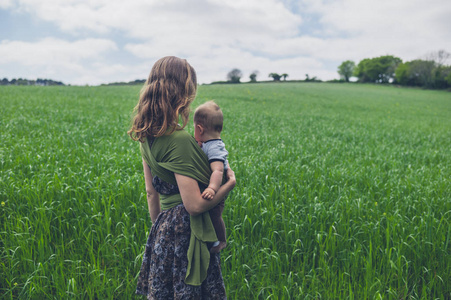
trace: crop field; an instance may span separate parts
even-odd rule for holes
[[[222,137],[230,154],[229,161],[237,176],[237,186],[227,199],[224,215],[228,237],[228,246],[221,254],[223,274],[229,299],[451,299],[451,93],[371,85],[315,83],[252,84],[200,86],[193,107],[213,98],[223,109],[226,120]],[[126,135],[140,86],[92,87],[22,87],[0,86],[0,299],[141,299],[134,293],[145,244],[151,224],[146,203],[144,181],[138,144]],[[193,132],[191,123],[186,130]]]

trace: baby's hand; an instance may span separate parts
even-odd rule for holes
[[[212,200],[216,193],[214,190],[208,187],[203,191],[202,195],[202,199],[203,198],[207,200]]]

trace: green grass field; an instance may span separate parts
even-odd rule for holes
[[[222,252],[222,268],[229,299],[451,299],[451,93],[370,85],[311,83],[256,84],[200,86],[194,106],[214,98],[225,113],[225,128],[222,136],[230,153],[229,160],[237,176],[237,186],[227,200],[224,216],[228,232],[228,248]],[[7,87],[0,87],[0,299],[124,299],[133,298],[144,246],[151,224],[147,209],[139,146],[127,136],[132,110],[137,101],[140,87]]]

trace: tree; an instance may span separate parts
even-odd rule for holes
[[[344,79],[347,82],[349,82],[349,78],[351,77],[353,73],[355,68],[355,64],[353,61],[349,60],[343,62],[342,63],[338,68],[338,72],[340,76],[340,78]]]
[[[419,60],[414,60],[409,62],[399,64],[395,72],[395,78],[396,82],[402,85],[431,87],[433,84],[433,80],[432,76],[435,63],[433,61]]]
[[[450,72],[446,78],[445,78],[448,84],[448,86],[451,86],[451,70]]]
[[[361,82],[387,83],[394,79],[396,67],[403,61],[401,59],[390,55],[383,56],[369,59],[365,59],[361,60],[355,69],[354,76],[358,77],[360,83]]]
[[[434,61],[419,60],[415,60],[410,62],[409,67],[409,76],[413,81],[413,85],[419,86],[432,87],[434,86],[433,71],[435,67]]]
[[[439,66],[434,69],[433,73],[434,81],[434,88],[444,88],[451,87],[451,82],[449,81],[451,78],[451,66]]]
[[[280,81],[281,75],[280,75],[276,73],[271,73],[267,76],[270,77],[272,77],[274,81]]]
[[[395,71],[395,82],[402,85],[413,85],[412,83],[412,79],[410,73],[410,62],[406,62],[398,65],[397,69]]]
[[[233,83],[240,83],[240,80],[242,76],[242,71],[236,68],[232,70],[227,74],[227,80]]]
[[[447,66],[441,65],[437,62],[432,60],[424,60],[419,59],[404,63],[399,65],[395,72],[396,77],[395,78],[396,82],[402,85],[416,86],[428,88],[446,88],[451,86],[447,79],[451,73],[451,66]]]
[[[284,73],[280,76],[283,77],[283,80],[286,81],[286,79],[289,75],[286,73]]]
[[[432,52],[426,55],[425,58],[426,61],[434,61],[437,65],[438,66],[443,66],[448,61],[451,56],[451,54],[447,52],[444,50],[440,50],[436,52]]]
[[[252,82],[256,82],[258,80],[256,80],[259,73],[259,72],[260,71],[256,70],[252,72],[249,77],[250,77],[250,81]]]
[[[367,65],[369,64],[370,60],[371,59],[366,58],[362,60],[361,60],[355,68],[354,71],[353,76],[357,77],[359,82],[369,82],[370,80],[367,74]]]

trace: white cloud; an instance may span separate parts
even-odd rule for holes
[[[350,59],[358,63],[362,58],[391,54],[406,60],[412,60],[432,51],[443,49],[451,53],[451,0],[381,0],[376,2],[355,0],[251,0],[246,1],[192,0],[188,1],[174,0],[163,1],[153,0],[39,0],[0,0],[0,8],[27,14],[55,25],[62,32],[80,40],[71,42],[48,38],[35,43],[11,41],[2,41],[0,45],[0,64],[6,61],[29,66],[40,66],[44,69],[52,68],[61,72],[75,69],[78,75],[76,81],[88,80],[104,82],[145,78],[154,60],[167,55],[175,55],[189,59],[198,72],[199,81],[224,80],[228,71],[235,67],[242,69],[246,76],[255,69],[260,70],[262,80],[271,72],[289,73],[291,79],[303,79],[306,73],[324,80],[338,78],[336,67],[344,60]],[[129,55],[134,60],[107,60],[103,54],[119,53],[123,56]],[[92,36],[109,38],[83,39]],[[94,75],[82,76],[83,71]]]
[[[224,34],[228,36],[234,32],[246,35],[261,30],[267,34],[286,35],[292,35],[297,33],[296,24],[302,21],[300,17],[292,13],[278,1],[274,0],[222,1],[215,0],[165,1],[132,0],[128,1],[118,0],[83,0],[69,0],[65,1],[51,0],[19,0],[15,9],[28,12],[44,20],[53,22],[63,30],[74,33],[74,30],[85,29],[101,33],[116,29],[120,30],[134,37],[143,38],[150,38],[171,35],[175,38],[182,34],[192,34],[197,33],[219,38]]]
[[[319,21],[323,26],[325,34],[332,36],[343,36],[340,40],[332,41],[332,47],[338,46],[339,53],[345,53],[344,44],[348,44],[348,48],[355,59],[360,59],[367,57],[382,55],[389,53],[398,56],[406,60],[414,59],[429,51],[445,48],[451,51],[451,17],[451,2],[444,0],[433,0],[429,1],[415,0],[396,0],[364,1],[354,0],[324,1],[308,0],[310,11],[320,15]]]
[[[12,7],[13,5],[13,0],[0,0],[0,9],[7,9]]]
[[[46,38],[34,43],[33,42],[15,41],[3,40],[0,44],[0,63],[7,63],[11,62],[20,63],[26,65],[32,65],[70,63],[75,63],[85,59],[98,58],[103,53],[117,49],[116,44],[112,41],[104,39],[87,39],[70,42],[63,40],[51,38]]]
[[[436,34],[429,30],[435,27],[437,13],[445,11],[450,12],[451,6],[449,1],[439,0],[432,0],[428,1],[416,0],[403,1],[395,0],[363,1],[355,0],[342,0],[331,2],[320,1],[321,5],[315,8],[321,15],[321,22],[331,31],[336,33],[343,32],[359,35],[369,34],[377,36],[392,36],[398,34],[405,34],[409,33],[421,36],[425,35]],[[441,31],[445,28],[434,28]]]
[[[37,77],[48,77],[54,79],[65,80],[72,83],[82,84],[87,83],[80,79],[86,74],[101,75],[111,75],[120,71],[124,71],[125,67],[121,67],[117,64],[112,66],[107,63],[103,57],[108,52],[117,50],[116,44],[112,41],[104,39],[86,39],[70,42],[63,40],[51,38],[46,38],[37,42],[11,41],[5,40],[0,43],[0,65],[14,65],[18,68],[27,69],[27,75],[22,77],[30,78],[31,73],[35,73]],[[95,81],[97,83],[102,82],[102,77],[98,77]]]

